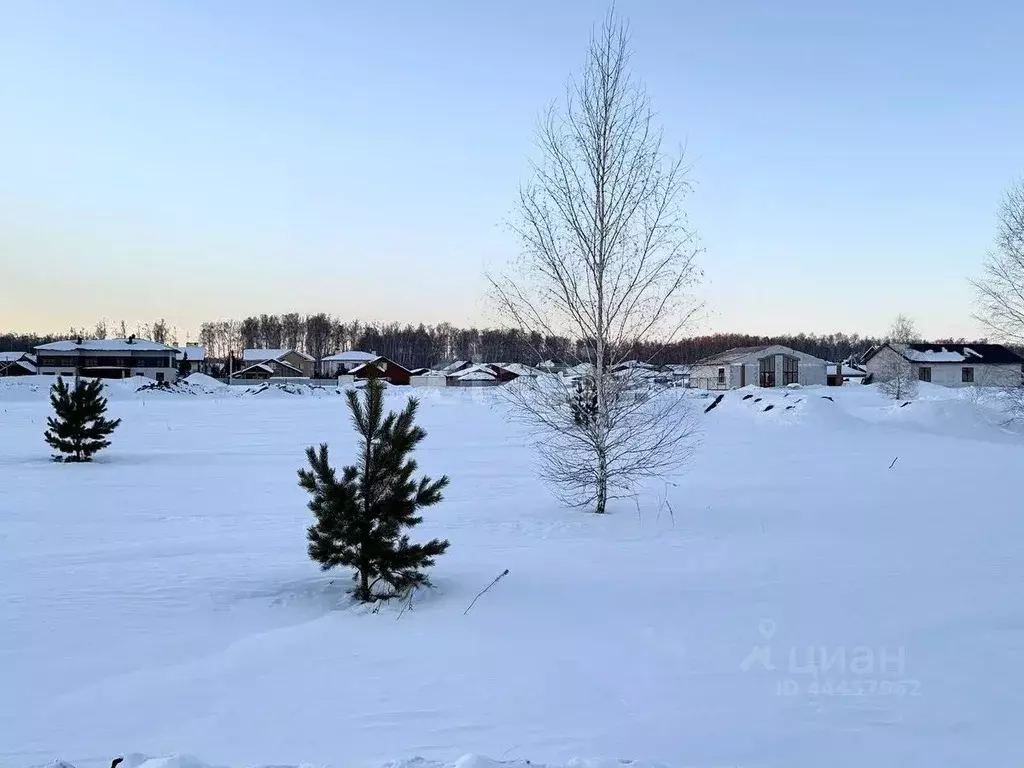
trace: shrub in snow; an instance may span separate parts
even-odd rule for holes
[[[106,439],[121,423],[121,419],[109,420],[105,418],[107,400],[102,396],[103,382],[98,379],[86,380],[80,378],[70,390],[59,376],[51,388],[50,399],[55,415],[47,419],[47,429],[44,434],[45,441],[61,455],[54,455],[53,460],[60,462],[88,462],[95,453],[109,446],[110,442]]]
[[[433,539],[423,544],[411,544],[406,531],[423,521],[416,511],[439,503],[449,480],[447,475],[435,480],[425,476],[415,479],[417,465],[410,455],[427,433],[413,423],[419,402],[411,397],[402,412],[384,414],[382,384],[371,378],[361,394],[351,391],[345,393],[359,439],[358,464],[343,467],[340,478],[330,465],[327,444],[307,448],[308,469],[299,470],[299,484],[313,496],[308,505],[317,520],[308,530],[308,554],[324,571],[340,565],[354,568],[355,598],[363,602],[395,596],[414,586],[430,585],[425,572],[450,545],[446,540]]]

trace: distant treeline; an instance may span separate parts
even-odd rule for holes
[[[449,324],[427,325],[363,323],[359,321],[343,321],[326,314],[292,314],[251,316],[239,321],[203,322],[196,342],[206,348],[208,357],[224,360],[245,348],[300,349],[318,360],[336,352],[353,349],[375,352],[411,368],[428,367],[458,359],[479,362],[521,362],[534,365],[544,359],[572,362],[586,357],[582,350],[565,338],[528,336],[515,331],[455,327]],[[806,334],[768,336],[728,333],[689,337],[667,344],[638,344],[634,358],[657,364],[690,363],[735,347],[781,344],[830,361],[850,358],[879,343],[879,339],[841,332],[822,335]],[[10,333],[0,333],[0,351],[17,350],[30,351],[34,346],[63,338],[102,338],[109,334],[127,335],[126,323],[111,329],[102,321],[91,332],[74,328],[59,336]],[[182,341],[164,320],[137,327],[134,332],[140,337],[172,344]],[[939,342],[966,343],[966,339],[943,339]]]

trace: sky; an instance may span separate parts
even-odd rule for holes
[[[609,4],[587,0],[336,2],[332,0],[68,0],[58,3],[0,0],[0,329],[56,332],[106,319],[131,325],[163,318],[192,338],[202,321],[269,312],[327,312],[345,319],[487,325],[485,270],[499,268],[520,250],[506,226],[520,182],[527,180],[537,117],[584,61],[588,37]],[[1023,4],[1011,2],[736,0],[722,2],[619,0],[615,7],[632,23],[635,75],[645,82],[671,147],[686,145],[694,189],[685,206],[704,248],[699,296],[707,308],[693,332],[881,334],[898,312],[911,316],[926,337],[979,336],[969,283],[994,239],[999,196],[1024,171]]]

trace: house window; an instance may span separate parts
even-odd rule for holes
[[[718,368],[717,379],[719,385],[724,385],[726,381],[725,371],[725,367]]]
[[[931,367],[925,367],[923,366],[918,369],[918,377],[920,381],[927,382],[932,382],[932,371]]]
[[[969,367],[963,367],[962,370],[962,383],[974,383],[975,380],[974,375],[974,369]]]
[[[797,358],[783,357],[783,385],[796,384],[799,380],[799,371],[798,367],[799,363]]]
[[[759,385],[762,387],[776,387],[776,373],[775,356],[771,355],[759,360]]]

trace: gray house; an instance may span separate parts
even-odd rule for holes
[[[750,385],[765,387],[787,386],[791,384],[812,385],[823,385],[827,384],[826,361],[782,345],[759,346],[735,348],[695,363],[690,370],[689,382],[691,386],[707,389],[722,390],[739,388]]]

